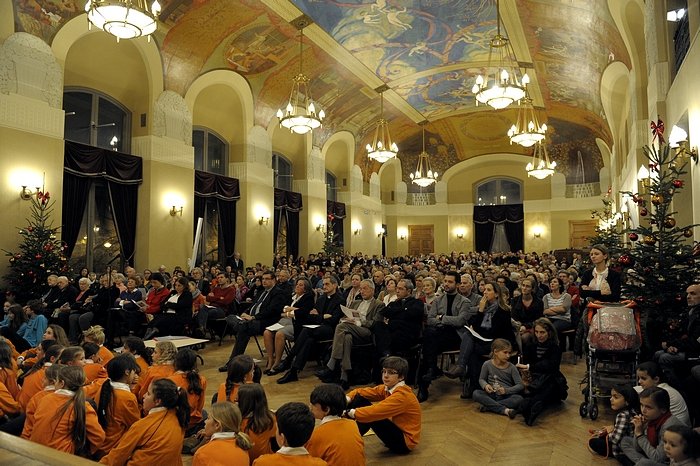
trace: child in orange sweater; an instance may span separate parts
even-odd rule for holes
[[[9,343],[3,339],[0,339],[0,381],[5,387],[14,400],[18,400],[20,389],[17,380],[17,368],[13,362],[12,353],[12,349]]]
[[[263,455],[256,459],[252,464],[256,466],[301,465],[306,466],[315,466],[328,465],[324,460],[311,456],[304,446],[309,440],[314,429],[314,417],[307,405],[297,402],[290,402],[281,406],[276,412],[277,420],[276,440],[281,447],[276,453]]]
[[[135,336],[130,336],[125,339],[123,349],[123,353],[129,353],[133,355],[141,369],[140,376],[141,378],[145,377],[150,367],[153,363],[153,359],[150,351],[146,347],[142,339]]]
[[[190,417],[187,436],[194,434],[202,427],[202,418],[207,415],[203,410],[207,380],[197,370],[197,354],[192,350],[188,348],[183,348],[177,351],[174,361],[174,366],[175,372],[168,378],[187,393],[190,410]]]
[[[181,466],[182,462],[181,452],[184,438],[184,430],[187,426],[189,421],[189,409],[186,392],[178,388],[173,381],[166,379],[157,379],[149,385],[143,400],[143,408],[148,413],[146,417],[134,423],[122,437],[118,444],[105,456],[101,459],[99,463],[117,466],[122,466],[127,464],[140,465],[158,465]]]
[[[109,349],[104,346],[105,340],[105,335],[104,330],[99,324],[88,328],[87,330],[83,331],[83,338],[84,342],[89,342],[98,345],[101,364],[104,366],[114,358],[114,355]]]
[[[253,441],[253,447],[248,451],[251,463],[261,455],[271,453],[279,447],[275,439],[277,427],[275,415],[269,410],[266,395],[262,385],[255,383],[250,383],[240,386],[238,394],[238,405],[241,411],[243,419],[241,429]]]
[[[404,381],[409,369],[408,362],[403,358],[391,356],[386,358],[383,362],[382,378],[383,384],[372,388],[368,387],[353,390],[347,396],[348,408],[346,416],[356,420],[360,431],[363,435],[371,428],[382,442],[393,452],[403,454],[408,453],[419,444],[421,432],[421,410],[417,399],[412,390]]]
[[[44,374],[44,389],[33,396],[27,405],[25,415],[24,424],[21,435],[22,438],[28,439],[33,428],[35,412],[39,402],[47,395],[54,392],[56,390],[55,385],[58,380],[58,376],[60,369],[65,366],[58,364],[53,364],[45,369]]]
[[[198,449],[193,457],[192,466],[243,465],[247,466],[251,463],[247,452],[252,446],[252,442],[246,434],[240,432],[241,416],[239,408],[231,402],[223,401],[212,405],[209,415],[205,422],[204,436],[210,438],[209,442]]]
[[[136,385],[132,388],[132,392],[136,394],[138,399],[143,399],[151,382],[161,378],[167,378],[175,372],[174,365],[173,366],[175,356],[178,350],[172,341],[157,341],[153,354],[153,364],[149,369],[147,373],[142,375]]]
[[[321,422],[314,430],[311,438],[305,446],[312,456],[322,458],[331,466],[351,466],[365,464],[364,443],[356,422],[349,419],[340,418],[346,408],[346,398],[341,386],[334,384],[325,384],[315,387],[310,396],[310,403],[311,411],[315,418]]]
[[[61,451],[82,456],[93,454],[100,448],[105,437],[104,431],[98,422],[96,413],[90,404],[86,402],[82,387],[85,382],[85,375],[81,366],[65,366],[60,369],[56,386],[56,391],[45,396],[38,404],[34,419],[34,424],[29,435],[30,440]]]
[[[105,440],[100,450],[107,453],[116,445],[127,430],[137,421],[142,418],[136,397],[131,391],[130,387],[138,377],[140,368],[131,354],[122,354],[111,360],[107,366],[109,379],[103,383],[96,399],[98,420],[105,431]]]
[[[99,379],[106,379],[108,376],[106,369],[102,364],[102,360],[99,351],[100,347],[96,343],[87,342],[82,345],[85,354],[84,369],[86,376],[87,383],[89,384]]]
[[[243,354],[234,357],[228,365],[227,377],[225,382],[221,383],[216,395],[216,402],[226,401],[230,401],[234,403],[238,402],[238,393],[239,387],[243,384],[247,384],[252,383],[255,369],[255,364],[253,358],[248,355]]]
[[[45,340],[40,343],[37,355],[38,360],[35,364],[23,377],[23,382],[18,401],[24,410],[32,397],[44,388],[44,374],[45,368],[56,362],[64,347],[53,340]]]

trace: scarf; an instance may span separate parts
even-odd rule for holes
[[[497,300],[493,303],[488,305],[484,311],[484,315],[481,324],[482,329],[492,329],[492,319],[494,315],[499,308]]]
[[[589,284],[589,288],[593,290],[600,290],[602,286],[603,282],[607,281],[608,271],[607,267],[604,272],[599,272],[594,268],[592,273],[593,279]]]
[[[192,292],[192,294],[193,300],[197,298],[201,293],[201,291],[197,288],[196,287],[194,292]]]
[[[649,442],[652,446],[656,448],[659,442],[658,434],[661,428],[665,423],[672,415],[670,411],[669,411],[657,419],[653,421],[649,421],[647,425],[647,437]]]

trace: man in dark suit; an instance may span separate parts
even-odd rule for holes
[[[351,362],[351,353],[353,345],[373,343],[372,328],[377,320],[381,320],[381,311],[384,307],[384,303],[374,298],[374,285],[373,280],[361,280],[359,288],[362,299],[352,301],[350,308],[358,311],[358,317],[351,319],[347,317],[343,317],[335,330],[332,347],[331,357],[326,367],[315,374],[325,383],[337,382],[339,378],[341,385],[346,391],[349,387],[349,373],[352,369]]]
[[[262,335],[266,327],[270,326],[279,320],[285,305],[288,304],[289,297],[284,290],[280,289],[276,284],[276,280],[274,272],[270,271],[264,271],[262,277],[263,287],[263,291],[247,313],[244,313],[239,316],[231,315],[227,318],[228,324],[235,328],[236,340],[229,361],[239,354],[243,354],[251,337],[255,335]],[[228,363],[218,369],[224,373],[227,369]]]
[[[242,274],[245,270],[244,265],[244,263],[239,252],[234,252],[234,255],[232,260],[231,261],[230,265],[232,269],[232,271],[237,272]]]
[[[298,374],[304,367],[314,344],[319,341],[332,339],[337,325],[344,314],[340,307],[344,302],[342,294],[338,292],[338,282],[336,277],[330,275],[323,278],[323,287],[324,295],[318,298],[314,308],[310,312],[308,318],[311,323],[319,325],[315,328],[303,327],[295,340],[295,344],[285,360],[278,366],[278,370],[288,370],[284,376],[277,380],[277,384],[284,384],[298,380]]]
[[[397,299],[382,310],[382,320],[376,323],[373,329],[377,354],[382,357],[404,352],[416,344],[420,336],[424,313],[424,303],[412,296],[414,286],[410,280],[403,279],[398,282],[396,289]]]
[[[281,269],[277,274],[277,286],[284,290],[290,297],[290,300],[294,290],[294,286],[295,286],[294,282],[290,279],[290,275],[289,271],[285,269]]]

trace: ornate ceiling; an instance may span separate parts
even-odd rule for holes
[[[471,89],[476,75],[485,67],[488,57],[488,42],[497,29],[495,0],[160,0],[163,9],[155,38],[162,53],[165,87],[183,95],[190,84],[201,74],[214,69],[230,69],[243,75],[251,85],[256,103],[256,123],[267,128],[278,107],[287,99],[293,75],[298,71],[298,33],[291,21],[306,14],[314,23],[305,30],[303,60],[305,73],[311,76],[313,95],[327,114],[323,130],[314,135],[314,144],[321,146],[332,133],[345,129],[357,136],[356,162],[368,176],[380,166],[368,163],[363,148],[369,138],[379,111],[379,100],[374,88],[387,84],[385,112],[394,138],[399,144],[405,181],[421,150],[420,121],[428,120],[426,143],[433,165],[440,173],[461,160],[496,152],[523,154],[523,166],[530,152],[509,144],[505,134],[515,118],[515,110],[493,111],[490,107],[476,106]],[[535,103],[552,128],[550,150],[570,182],[596,181],[602,159],[595,141],[598,137],[611,146],[610,133],[600,99],[600,79],[605,68],[611,61],[620,61],[630,68],[630,58],[604,0],[501,0],[501,15],[506,34],[511,40],[520,66],[532,79],[530,90]],[[58,28],[82,12],[84,0],[15,0],[16,28],[40,36],[50,43]],[[580,164],[587,166],[585,180],[576,179]]]

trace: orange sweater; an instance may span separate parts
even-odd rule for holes
[[[103,365],[95,363],[90,363],[83,366],[86,378],[86,383],[91,383],[98,379],[107,379],[108,375]]]
[[[102,345],[100,345],[98,354],[102,359],[101,364],[102,366],[106,366],[106,364],[114,358],[114,356],[112,352],[107,348]]]
[[[71,435],[74,424],[74,411],[71,404],[59,419],[57,416],[58,410],[71,399],[69,395],[63,394],[63,389],[48,394],[41,399],[36,410],[33,428],[30,433],[30,440],[61,451],[74,454],[75,448]],[[86,415],[85,419],[88,450],[93,453],[101,447],[105,434],[97,419],[97,415],[91,405],[85,402]]]
[[[101,459],[99,463],[118,466],[127,465],[139,466],[152,465],[182,466],[181,451],[184,439],[184,431],[180,426],[174,409],[166,410],[152,411],[144,418],[133,424],[113,449]]]
[[[166,364],[164,365],[157,365],[151,366],[145,376],[140,374],[139,380],[132,390],[137,396],[137,400],[143,400],[144,395],[146,394],[151,383],[155,380],[163,378],[167,378],[174,373],[174,368],[172,364]]]
[[[327,465],[326,461],[312,456],[308,454],[304,455],[289,455],[278,453],[267,454],[260,457],[253,462],[253,466],[319,466]]]
[[[248,435],[253,444],[252,448],[248,452],[251,463],[261,455],[273,453],[273,452],[270,442],[275,436],[277,428],[276,423],[276,419],[273,413],[273,422],[270,428],[258,434],[247,428],[250,418],[243,418],[241,425],[241,432],[242,432]]]
[[[237,404],[238,398],[238,391],[241,384],[234,383],[231,391],[227,400],[226,395],[226,382],[221,383],[217,392],[217,402],[229,401]]]
[[[21,410],[21,406],[15,399],[4,384],[0,381],[0,416],[19,413]]]
[[[367,423],[385,419],[389,419],[403,431],[406,445],[411,450],[415,448],[420,441],[421,431],[421,411],[419,403],[411,388],[405,384],[395,388],[392,394],[387,391],[384,385],[373,387],[359,388],[351,391],[348,396],[351,400],[357,393],[370,401],[379,402],[370,406],[355,409],[355,419],[359,422]]]
[[[119,441],[126,431],[137,421],[141,419],[141,413],[135,395],[130,391],[112,387],[113,390],[111,404],[107,418],[107,425],[105,428],[105,439],[100,450],[106,453],[116,446]],[[95,401],[99,406],[101,390],[97,394]],[[103,383],[110,383],[108,380]]]
[[[148,371],[150,367],[144,358],[140,356],[136,355],[135,354],[135,358],[137,363],[141,369],[140,376],[141,377],[143,377]]]
[[[187,374],[179,371],[168,377],[171,380],[180,388],[187,391],[189,406],[190,404],[190,415],[189,428],[193,427],[202,421],[202,411],[204,406],[207,383],[206,378],[200,374],[199,375],[202,387],[202,391],[199,395],[189,392],[189,384],[187,378]]]
[[[18,400],[22,408],[22,412],[26,410],[27,405],[32,397],[37,393],[43,390],[44,384],[45,366],[40,368],[25,378]]]
[[[310,439],[307,443],[306,447],[310,454],[315,457],[321,458],[327,462],[330,466],[353,466],[365,464],[364,443],[356,422],[349,419],[335,419],[326,422],[316,427]]]
[[[226,466],[230,465],[243,466],[250,466],[250,461],[248,453],[237,445],[235,439],[220,438],[214,439],[198,449],[195,454],[192,461],[192,466]]]
[[[19,400],[18,399],[20,392],[20,388],[17,382],[17,369],[13,370],[5,368],[0,368],[0,383],[3,383],[9,392],[15,400]]]
[[[54,392],[55,388],[54,389],[52,385],[50,388],[48,387],[33,396],[29,402],[25,414],[25,420],[23,430],[21,436],[22,438],[29,439],[31,431],[32,431],[34,422],[34,417],[38,403],[47,395]]]

